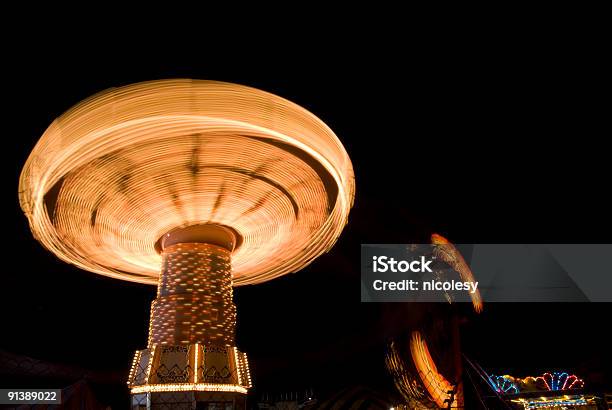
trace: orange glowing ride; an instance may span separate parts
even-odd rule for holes
[[[426,342],[419,331],[413,331],[411,335],[410,344],[410,351],[414,364],[423,383],[433,401],[441,408],[447,408],[448,404],[446,401],[450,399],[449,391],[455,391],[455,395],[451,408],[463,408],[463,388],[461,382],[456,388],[439,372],[435,363],[430,353]]]
[[[435,233],[431,235],[431,242],[434,246],[434,254],[453,268],[460,276],[463,281],[473,283],[477,282],[471,270],[461,254],[451,242],[441,235]],[[473,292],[470,292],[470,296],[475,310],[477,313],[481,313],[483,309],[483,302],[479,290],[475,287]]]
[[[19,200],[34,235],[44,246],[60,258],[85,270],[120,279],[149,284],[157,284],[161,260],[159,243],[163,235],[176,229],[196,225],[217,225],[231,230],[237,239],[232,255],[233,284],[237,286],[263,282],[300,269],[331,248],[346,223],[354,196],[354,176],[351,161],[340,141],[328,126],[307,110],[278,96],[249,87],[221,82],[178,79],[146,82],[106,90],[74,106],[54,121],[43,134],[26,162],[20,178]]]

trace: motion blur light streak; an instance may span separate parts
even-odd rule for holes
[[[434,246],[434,254],[452,267],[461,277],[462,281],[473,282],[477,282],[471,270],[461,254],[454,245],[441,235],[435,233],[431,235],[431,241]],[[470,294],[474,308],[477,313],[481,313],[483,309],[483,302],[479,291],[477,288],[475,292]]]
[[[389,351],[385,358],[385,363],[387,368],[394,377],[394,381],[398,389],[405,399],[414,398],[421,398],[425,397],[424,392],[420,389],[415,377],[405,368],[403,361],[396,348],[393,341],[389,347]]]
[[[393,340],[389,346],[387,354],[385,358],[385,364],[393,379],[396,387],[404,399],[405,403],[397,406],[396,408],[401,409],[407,408],[412,409],[433,409],[439,407],[430,400],[416,376],[404,362],[397,349]]]
[[[226,83],[194,80],[164,80],[136,84],[104,91],[80,103],[55,120],[45,132],[27,160],[20,178],[19,199],[35,237],[58,257],[83,269],[109,276],[142,283],[156,284],[161,258],[155,245],[160,237],[175,228],[198,224],[216,224],[233,228],[241,240],[232,256],[234,285],[259,283],[302,268],[332,246],[346,223],[354,195],[354,177],[350,159],[335,134],[319,119],[304,109],[280,97],[248,87]]]
[[[427,390],[432,398],[440,408],[444,408],[448,405],[445,402],[450,396],[448,392],[455,390],[455,387],[439,372],[426,343],[420,332],[413,330],[410,341],[410,349],[413,361],[421,379]],[[452,404],[452,408],[463,408],[463,395],[461,383],[456,390],[455,399]]]

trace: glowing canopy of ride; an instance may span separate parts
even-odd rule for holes
[[[161,259],[156,245],[162,236],[176,228],[200,224],[216,224],[231,228],[239,239],[231,258],[234,285],[259,283],[302,268],[333,245],[346,223],[354,196],[354,176],[350,159],[340,141],[328,126],[307,110],[282,98],[260,90],[234,84],[194,80],[163,80],[135,84],[102,92],[80,103],[56,119],[43,134],[27,161],[20,177],[19,200],[35,237],[61,259],[89,271],[125,280],[153,284],[157,283]]]

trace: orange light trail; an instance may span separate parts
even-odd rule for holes
[[[396,386],[406,401],[414,399],[422,399],[426,396],[411,373],[407,370],[401,357],[395,346],[393,341],[389,347],[389,351],[385,358],[385,363],[387,368],[393,377]]]
[[[410,349],[414,364],[424,385],[432,399],[440,408],[446,408],[448,404],[444,402],[450,397],[448,392],[454,390],[454,386],[439,372],[426,343],[420,332],[414,330],[411,335],[410,344]],[[463,398],[462,385],[460,384],[457,389],[454,402],[452,404],[452,408],[463,408]]]
[[[462,281],[473,282],[477,282],[471,270],[461,254],[454,245],[441,235],[435,233],[431,235],[431,243],[436,246],[434,249],[435,255],[451,266],[461,277]],[[475,292],[470,294],[474,308],[477,313],[481,313],[483,309],[483,302],[479,291],[477,288]]]
[[[61,259],[89,271],[120,279],[156,285],[162,260],[155,245],[161,236],[175,228],[198,224],[216,224],[230,227],[240,236],[240,242],[232,255],[233,283],[237,285],[260,283],[302,268],[332,247],[346,223],[354,196],[354,175],[349,157],[335,134],[318,118],[303,108],[280,97],[253,88],[227,83],[193,80],[164,80],[135,84],[102,92],[80,103],[56,119],[43,134],[27,161],[20,177],[19,200],[35,238]]]

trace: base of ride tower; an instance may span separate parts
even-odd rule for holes
[[[246,408],[246,394],[251,385],[251,380],[247,356],[235,347],[235,329],[236,311],[233,299],[230,255],[235,242],[232,233],[221,227],[213,226],[198,226],[179,230],[166,235],[161,239],[162,271],[159,280],[157,298],[152,302],[148,347],[136,352],[128,380],[131,396],[131,409],[145,410],[225,410]]]
[[[227,410],[232,409],[245,409],[247,389],[251,386],[248,362],[245,354],[232,347],[194,344],[173,346],[162,345],[136,352],[129,380],[132,396],[131,409],[166,409],[170,410],[189,409]]]

